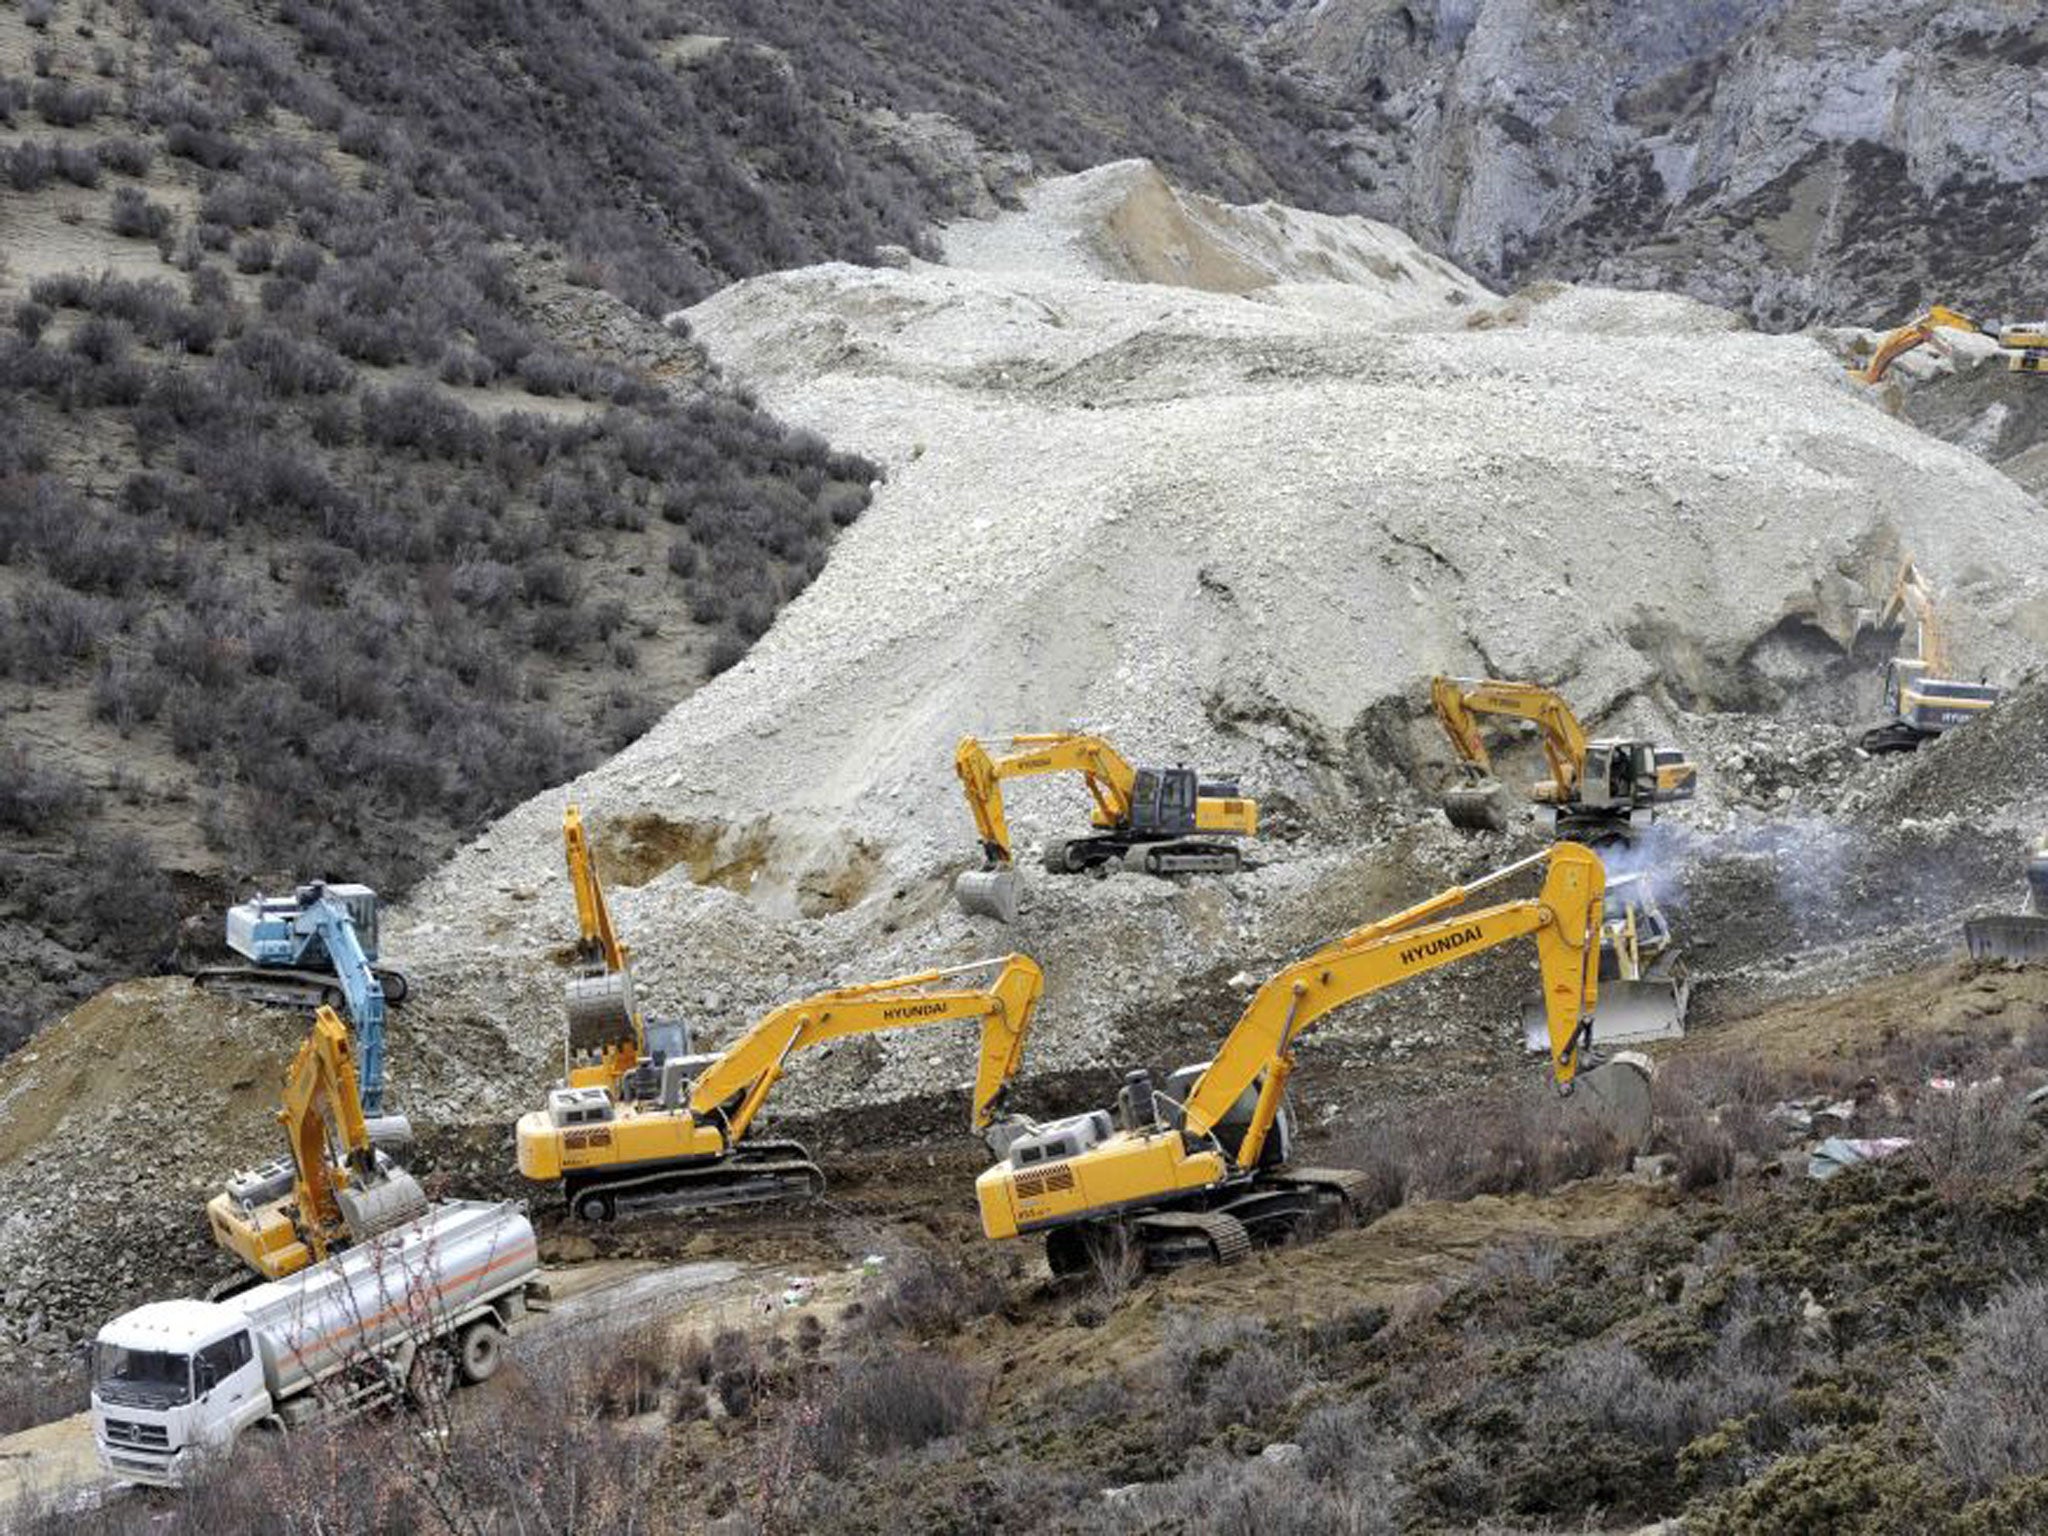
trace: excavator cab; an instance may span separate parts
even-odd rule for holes
[[[1199,791],[1195,771],[1186,768],[1158,769],[1138,769],[1131,797],[1129,830],[1138,834],[1178,836],[1193,832],[1196,827],[1196,808]]]

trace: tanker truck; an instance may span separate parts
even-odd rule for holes
[[[294,1428],[328,1413],[350,1413],[393,1399],[431,1400],[455,1385],[479,1383],[496,1373],[508,1330],[544,1298],[533,1229],[518,1204],[450,1201],[325,1261],[218,1301],[179,1299],[148,1303],[111,1320],[98,1333],[93,1350],[92,1421],[98,1460],[115,1477],[138,1483],[177,1487],[207,1459],[226,1456],[249,1427]]]

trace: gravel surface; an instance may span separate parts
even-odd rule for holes
[[[876,502],[754,651],[605,766],[510,813],[386,919],[385,949],[416,989],[393,1029],[394,1095],[418,1121],[499,1134],[559,1070],[560,992],[575,920],[560,855],[560,808],[576,799],[595,830],[645,1006],[721,1042],[769,1005],[827,986],[1024,949],[1049,976],[1025,1081],[1200,1059],[1228,1024],[1251,978],[1361,921],[1542,846],[1531,828],[1475,839],[1448,828],[1434,806],[1448,757],[1425,704],[1432,671],[1532,676],[1560,685],[1587,719],[1686,745],[1702,766],[1702,794],[1653,846],[1688,947],[1731,1007],[1953,948],[1957,903],[2016,899],[2029,796],[2048,790],[2036,693],[2012,710],[2013,741],[1981,725],[1908,763],[1866,762],[1845,741],[1873,712],[1885,639],[1858,632],[1909,547],[1948,595],[1957,654],[2009,682],[2048,650],[2048,517],[2012,481],[1876,409],[1814,340],[1749,334],[1716,310],[1673,297],[1544,287],[1501,300],[1380,225],[1179,199],[1147,166],[1126,163],[1040,188],[1025,211],[949,232],[950,265],[814,268],[740,283],[687,316],[717,361],[786,418],[886,466]],[[74,1015],[0,1070],[0,1133],[29,1106],[50,1121],[0,1163],[0,1270],[14,1276],[0,1328],[18,1338],[85,1326],[137,1286],[188,1274],[204,1251],[198,1195],[231,1167],[277,1150],[260,1104],[298,1027],[231,1014],[232,1054],[175,983],[137,984],[114,1013]],[[1101,730],[1132,758],[1237,776],[1266,810],[1254,868],[1233,879],[1054,878],[1037,869],[1036,849],[1085,821],[1078,783],[1029,780],[1008,794],[1026,890],[1014,929],[960,914],[949,881],[979,858],[949,762],[957,736],[1070,726]],[[1405,1063],[1480,1074],[1520,1060],[1515,1018],[1534,964],[1516,953],[1457,968],[1331,1019],[1304,1047],[1303,1093],[1366,1092]],[[972,1032],[939,1028],[844,1045],[795,1064],[775,1103],[795,1113],[926,1098],[970,1080]],[[165,1103],[146,1125],[157,1178],[105,1096],[79,1087],[87,1049],[92,1079]],[[1536,777],[1527,739],[1501,751],[1504,778]],[[124,1239],[126,1271],[104,1265],[91,1221]],[[2011,782],[1980,826],[1972,807],[1999,776]]]

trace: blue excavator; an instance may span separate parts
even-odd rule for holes
[[[310,1010],[325,1006],[345,1014],[354,1032],[363,1112],[381,1114],[384,1088],[384,1031],[386,1007],[404,1002],[409,987],[403,973],[377,967],[378,905],[375,891],[364,885],[314,883],[298,887],[291,897],[258,896],[229,908],[226,919],[226,945],[248,963],[201,968],[193,978],[198,986],[251,1001]]]

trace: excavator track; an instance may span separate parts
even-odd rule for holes
[[[1300,1187],[1326,1197],[1333,1196],[1341,1202],[1342,1216],[1356,1222],[1371,1208],[1372,1182],[1368,1176],[1356,1170],[1336,1168],[1305,1167],[1288,1169],[1273,1182]]]
[[[191,975],[195,987],[245,1000],[275,1006],[310,1009],[324,1005],[343,1011],[347,1003],[339,978],[330,972],[261,967],[220,966],[203,968]],[[373,968],[388,1005],[403,1004],[410,990],[407,978],[401,971]]]
[[[1145,1214],[1132,1219],[1130,1226],[1144,1256],[1146,1268],[1165,1269],[1206,1260],[1222,1266],[1242,1261],[1251,1251],[1252,1237],[1243,1223],[1224,1212],[1187,1212],[1165,1211]]]
[[[1877,755],[1917,751],[1923,743],[1931,738],[1931,734],[1902,721],[1886,723],[1866,730],[1859,740],[1859,746],[1866,754]]]
[[[1049,843],[1043,857],[1044,867],[1051,873],[1084,873],[1107,874],[1120,867],[1127,871],[1162,876],[1187,873],[1236,874],[1243,866],[1242,852],[1232,844],[1180,838],[1146,840],[1114,834]]]
[[[689,1213],[738,1205],[810,1201],[823,1195],[825,1178],[802,1145],[791,1141],[747,1143],[724,1158],[710,1162],[672,1166],[643,1173],[584,1179],[568,1187],[568,1206],[578,1220],[601,1222],[649,1212]]]

